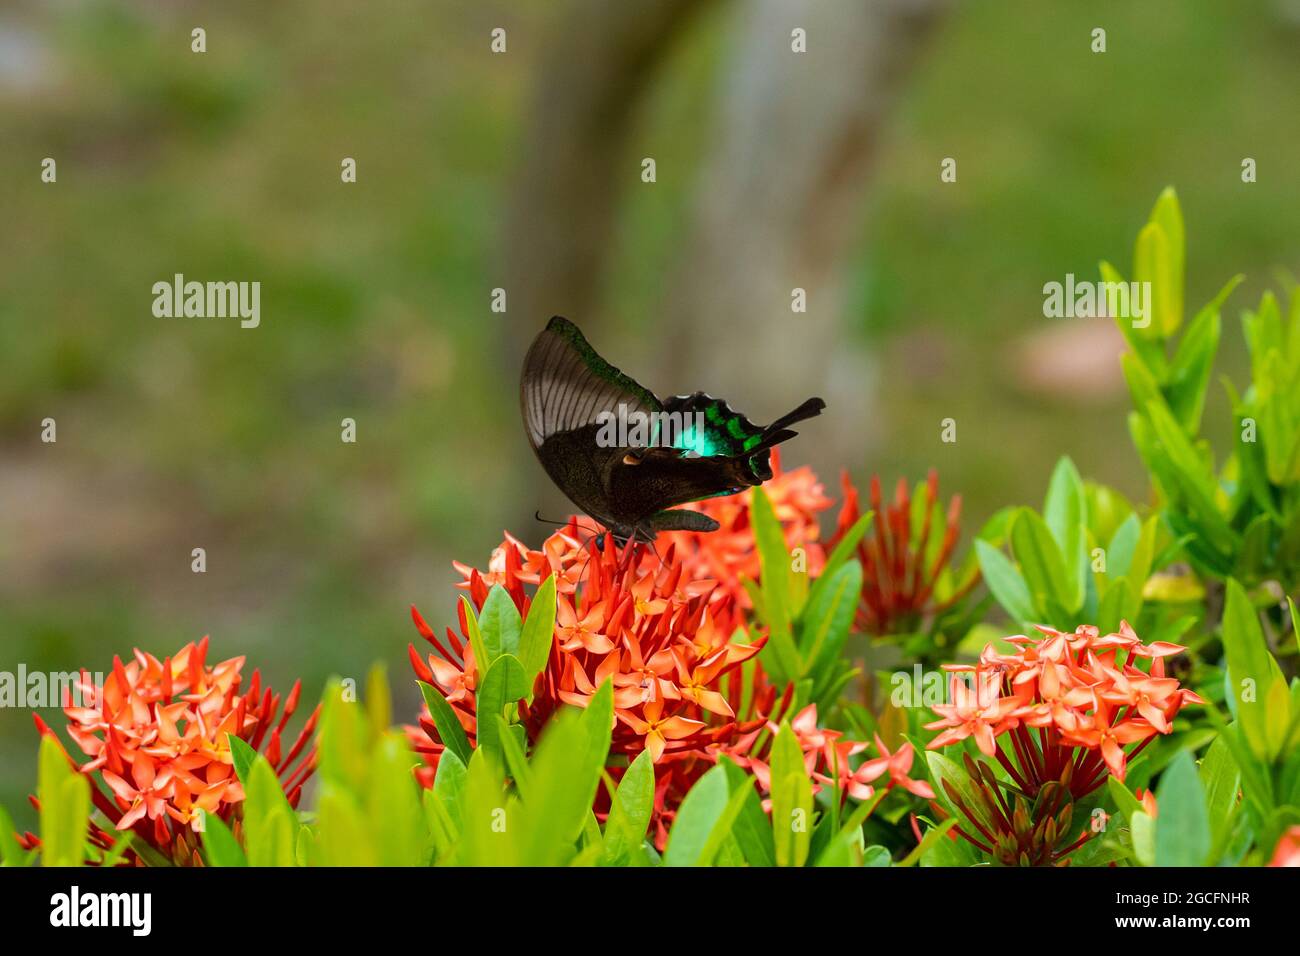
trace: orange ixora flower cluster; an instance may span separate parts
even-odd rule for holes
[[[867,745],[839,740],[839,732],[818,729],[815,706],[790,715],[793,687],[778,693],[755,658],[766,638],[745,641],[744,620],[733,597],[709,578],[692,578],[687,569],[704,567],[683,557],[676,537],[658,553],[644,545],[617,546],[609,536],[599,545],[589,534],[585,543],[576,520],[532,551],[511,536],[496,550],[487,573],[459,565],[473,607],[482,609],[492,586],[501,585],[524,617],[532,601],[530,590],[552,575],[557,587],[557,617],[549,660],[534,685],[532,699],[519,704],[519,719],[530,741],[536,741],[548,719],[563,704],[585,706],[603,681],[612,680],[616,717],[610,750],[610,773],[616,780],[633,757],[648,750],[656,765],[654,834],[661,846],[677,808],[692,784],[724,755],[753,771],[765,791],[768,779],[767,756],[779,720],[789,716],[810,772],[821,785],[841,784],[844,792],[860,798],[881,776],[918,794],[924,786],[906,778],[913,757],[908,747],[853,768],[851,759]],[[459,633],[449,628],[441,640],[413,608],[415,626],[435,651],[424,657],[411,645],[410,658],[417,677],[439,688],[473,741],[476,727],[475,691],[479,680],[462,605]],[[429,786],[445,746],[427,709],[409,735],[427,764],[418,775]]]
[[[207,665],[208,637],[161,661],[137,649],[132,660],[125,664],[117,657],[101,688],[84,671],[76,687],[79,699],[94,706],[65,705],[68,735],[90,759],[78,768],[91,778],[93,803],[118,831],[133,830],[139,838],[177,864],[199,863],[198,838],[205,814],[214,814],[238,830],[237,808],[245,796],[235,771],[228,734],[237,736],[262,753],[279,775],[290,803],[296,806],[304,783],[315,767],[315,749],[307,750],[319,708],[311,715],[293,743],[286,747],[282,735],[299,702],[300,682],[283,701],[269,687],[263,688],[258,670],[244,683],[242,656]],[[102,848],[109,848],[116,838],[92,822],[91,839]],[[41,733],[55,736],[54,731],[38,717],[34,718]]]
[[[1165,673],[1165,659],[1186,649],[1167,642],[1143,643],[1125,621],[1116,633],[1102,635],[1096,626],[1083,625],[1071,634],[1040,626],[1041,638],[1018,636],[1005,639],[1020,648],[1019,653],[1003,654],[989,643],[975,665],[945,665],[952,674],[950,703],[933,706],[940,719],[925,726],[943,731],[928,745],[932,750],[972,737],[983,755],[997,759],[1015,785],[1033,798],[1048,781],[1065,784],[1075,800],[1101,786],[1108,772],[1123,781],[1127,762],[1159,735],[1171,733],[1173,720],[1185,703],[1203,704],[1203,699]],[[995,739],[1004,734],[1004,747]]]

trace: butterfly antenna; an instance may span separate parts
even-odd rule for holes
[[[591,560],[599,550],[599,546],[593,544],[595,539],[599,538],[601,533],[593,530],[592,534],[581,543],[583,549],[588,552],[587,558],[584,562],[577,579],[577,583],[582,583]]]
[[[647,543],[649,548],[656,558],[659,564],[660,570],[666,570],[667,566],[663,558],[659,553],[655,545],[653,540]]]

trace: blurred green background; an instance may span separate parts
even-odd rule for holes
[[[310,701],[331,672],[361,679],[372,660],[387,661],[403,715],[417,706],[405,663],[409,603],[445,624],[455,595],[451,558],[482,565],[506,525],[534,542],[545,530],[524,516],[558,501],[530,455],[518,421],[516,355],[549,315],[490,312],[489,290],[501,285],[513,183],[532,158],[526,129],[544,66],[541,38],[563,14],[563,3],[63,2],[0,7],[0,670],[103,670],[137,646],[162,656],[208,633],[217,659],[244,653],[278,689],[301,677]],[[956,2],[940,14],[882,123],[845,278],[842,341],[866,358],[861,389],[871,413],[826,440],[813,425],[785,451],[787,465],[809,458],[892,479],[940,467],[943,491],[963,493],[969,530],[1003,504],[1040,501],[1053,461],[1069,453],[1084,473],[1141,500],[1147,493],[1123,421],[1127,405],[1106,326],[1042,318],[1043,283],[1094,277],[1101,257],[1129,271],[1133,238],[1162,186],[1176,185],[1188,223],[1188,308],[1195,308],[1237,271],[1249,278],[1228,304],[1228,366],[1242,361],[1235,316],[1283,268],[1300,266],[1300,5],[1282,2]],[[595,339],[638,342],[650,367],[657,311],[698,192],[691,177],[717,121],[714,89],[746,2],[704,4],[655,75],[627,139],[627,188],[617,208]],[[189,278],[261,281],[262,327],[243,331],[234,320],[154,319],[150,286],[181,271]],[[37,744],[28,711],[0,708],[0,799],[28,826]],[[775,413],[820,388],[800,380],[758,404]],[[656,188],[636,189],[642,155],[660,157]],[[938,444],[938,421],[959,417],[958,444]],[[939,158],[959,157],[958,183],[939,183]],[[358,183],[339,183],[341,157],[358,158]],[[493,56],[488,33],[507,27],[510,52]],[[192,26],[208,30],[208,53],[190,53]],[[58,183],[40,183],[40,161],[58,159]],[[1092,27],[1107,28],[1108,52],[1089,51]],[[1242,157],[1258,160],[1259,182],[1241,183]],[[207,549],[208,572],[191,573],[191,548]],[[57,419],[58,443],[40,442],[40,421]],[[358,421],[357,444],[340,442],[342,418]],[[634,375],[637,353],[602,349]],[[691,391],[698,383],[667,378],[664,390]],[[1218,394],[1207,419],[1226,427]]]

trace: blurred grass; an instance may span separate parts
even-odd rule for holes
[[[553,7],[545,3],[398,3],[378,9],[243,1],[216,6],[95,3],[19,7],[0,16],[0,27],[35,39],[51,63],[36,95],[0,87],[0,189],[0,487],[6,514],[0,545],[0,631],[7,669],[101,669],[136,645],[161,656],[208,632],[218,657],[246,654],[281,689],[301,675],[311,699],[331,672],[360,679],[373,658],[403,675],[410,601],[440,622],[452,609],[450,557],[483,563],[506,521],[531,508],[539,475],[518,429],[514,377],[499,370],[500,318],[487,311],[489,290],[501,283],[498,244],[537,42]],[[1101,257],[1128,271],[1133,239],[1160,187],[1177,185],[1188,223],[1188,307],[1195,308],[1238,270],[1249,276],[1224,318],[1229,365],[1239,360],[1236,310],[1256,298],[1276,265],[1297,266],[1295,156],[1300,154],[1298,32],[1273,3],[1100,3],[1084,8],[1019,1],[958,4],[927,55],[882,141],[850,321],[879,361],[879,445],[842,451],[845,465],[891,478],[939,465],[945,491],[964,493],[971,526],[1007,502],[1039,502],[1054,459],[1071,453],[1083,472],[1139,497],[1145,490],[1124,426],[1125,397],[1088,405],[1038,395],[1019,386],[1012,343],[1042,325],[1042,285],[1070,273],[1093,279]],[[726,54],[731,11],[719,7],[674,55],[629,152],[659,159],[659,188],[628,191],[607,288],[610,317],[650,329],[692,200],[691,170],[709,142],[711,85]],[[150,285],[173,275],[261,280],[263,323],[255,332],[224,321],[152,318]],[[27,712],[0,710],[0,801],[17,810],[34,780],[36,743]],[[959,443],[938,447],[930,435],[949,414],[959,419]],[[510,54],[491,57],[485,37],[498,24],[510,30]],[[59,158],[58,185],[40,185],[35,172],[44,155]],[[958,157],[958,184],[936,189],[942,156]],[[192,25],[208,29],[208,54],[188,53]],[[339,184],[342,157],[358,158],[358,184]],[[58,445],[39,443],[39,421],[58,419]],[[190,573],[190,548],[208,548],[208,573]],[[338,441],[341,418],[358,420],[358,445]],[[1256,157],[1261,181],[1242,185],[1240,159]],[[1089,52],[1089,31],[1107,28],[1108,53]],[[511,315],[507,334],[531,335],[529,319]],[[396,701],[399,715],[416,706],[410,691]]]

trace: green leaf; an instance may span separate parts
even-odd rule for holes
[[[378,863],[382,866],[416,866],[422,863],[427,833],[418,786],[410,770],[418,761],[401,731],[389,730],[380,737],[371,755],[368,787],[364,793],[367,822],[367,836],[373,844]]]
[[[662,865],[673,867],[711,865],[729,834],[732,823],[740,811],[746,795],[744,790],[730,791],[726,770],[723,766],[715,766],[701,777],[686,795],[675,817]]]
[[[473,605],[466,596],[461,596],[461,605],[463,609],[469,641],[476,669],[480,675],[485,674],[495,659],[487,647],[477,620],[477,616]]]
[[[1135,255],[1134,280],[1139,283],[1150,282],[1150,301],[1147,305],[1147,314],[1150,324],[1146,332],[1152,338],[1169,338],[1176,332],[1181,322],[1181,281],[1175,279],[1174,264],[1178,257],[1170,238],[1159,223],[1151,221],[1140,231],[1137,241]]]
[[[515,734],[517,725],[508,724],[503,717],[492,715],[491,719],[495,720],[498,725],[496,738],[499,742],[507,770],[522,798],[527,799],[530,780],[530,772],[524,751],[524,746]]]
[[[721,758],[718,762],[726,768],[732,793],[742,789],[748,790],[748,796],[742,803],[741,809],[732,825],[732,834],[740,848],[746,862],[755,867],[766,867],[775,866],[775,852],[771,824],[762,807],[754,778],[729,759]]]
[[[497,765],[488,751],[481,747],[475,749],[469,762],[461,794],[459,813],[462,824],[460,835],[455,847],[455,863],[471,866],[513,866],[522,863],[519,851],[521,840],[529,835],[527,829],[520,821],[518,804],[507,799],[504,782]]]
[[[227,735],[231,751],[232,760],[237,776],[245,785],[249,780],[252,767],[258,756],[257,752],[243,739],[232,733]]]
[[[1076,610],[1082,605],[1088,564],[1086,547],[1087,511],[1083,481],[1072,461],[1067,457],[1062,457],[1058,462],[1051,477],[1044,507],[1044,518],[1063,560],[1065,577],[1069,589],[1062,594],[1067,599],[1062,602],[1066,610]]]
[[[1163,266],[1165,284],[1160,295],[1153,294],[1164,318],[1163,330],[1166,337],[1173,334],[1181,323],[1184,309],[1183,300],[1185,257],[1185,235],[1183,219],[1175,191],[1172,187],[1167,187],[1159,196],[1151,215],[1150,220],[1158,225],[1165,237],[1165,249],[1166,261]]]
[[[1114,321],[1148,376],[1158,380],[1163,380],[1166,368],[1166,359],[1161,342],[1155,337],[1156,331],[1154,321],[1149,322],[1142,328],[1135,328],[1134,317],[1116,314]],[[1109,263],[1103,261],[1100,265],[1101,276],[1104,282],[1115,284],[1124,283],[1124,277]],[[1125,370],[1127,378],[1128,371],[1126,366]]]
[[[803,611],[800,621],[799,654],[805,666],[801,677],[812,676],[815,684],[821,682],[823,672],[838,662],[857,610],[862,584],[862,570],[857,561],[850,561],[833,573],[830,579],[822,576]]]
[[[866,512],[842,536],[824,563],[821,573],[810,589],[808,600],[810,604],[818,598],[818,591],[826,586],[826,582],[844,565],[850,560],[871,524],[874,512]]]
[[[1135,812],[1130,819],[1130,832],[1135,855],[1140,863],[1144,866],[1150,867],[1156,865],[1156,821],[1144,812]]]
[[[483,642],[492,663],[503,654],[517,655],[520,642],[522,623],[518,609],[504,587],[498,584],[490,589],[478,619],[478,625]]]
[[[1199,430],[1208,385],[1220,338],[1220,318],[1218,310],[1206,308],[1196,316],[1180,343],[1170,367],[1169,381],[1164,391],[1171,411],[1187,434],[1195,435]]]
[[[1129,820],[1136,814],[1144,812],[1143,805],[1129,789],[1123,783],[1113,776],[1107,776],[1107,788],[1113,800],[1122,819]]]
[[[246,867],[248,862],[243,850],[227,825],[215,814],[204,814],[201,838],[207,865],[217,867]]]
[[[553,643],[556,612],[556,578],[552,575],[542,582],[534,596],[522,629],[519,645],[519,658],[531,686],[544,669],[549,659]]]
[[[946,820],[937,826],[929,829],[919,844],[902,860],[898,863],[898,867],[909,867],[918,863],[940,839],[945,839],[947,834],[957,823],[957,819],[953,817]]]
[[[984,582],[999,604],[1011,617],[1021,622],[1033,622],[1037,616],[1032,598],[1023,578],[1012,562],[997,548],[983,540],[975,540],[975,546]]]
[[[1236,808],[1241,776],[1226,740],[1219,736],[1212,742],[1200,764],[1199,773],[1205,791],[1207,812],[1215,835],[1215,845],[1220,844],[1227,824]]]
[[[991,822],[982,812],[984,804],[976,792],[965,769],[939,752],[929,750],[925,755],[936,794],[946,807],[953,818],[970,818],[953,800],[948,792],[949,786],[970,812],[982,814],[972,822],[980,824],[967,832],[992,829]]]
[[[813,801],[811,784],[798,741],[788,723],[782,722],[772,746],[770,776],[771,781],[772,825],[777,866],[802,867],[808,858],[811,840]]]
[[[1279,666],[1268,650],[1256,610],[1243,588],[1233,578],[1227,581],[1227,597],[1222,626],[1222,635],[1228,668],[1229,686],[1236,702],[1236,711],[1243,735],[1249,747],[1265,763],[1272,763],[1280,753],[1290,722],[1290,704],[1288,687]]]
[[[365,702],[369,724],[372,734],[377,735],[391,726],[391,695],[385,667],[382,662],[375,662],[367,676]]]
[[[653,811],[655,778],[653,763],[648,750],[643,750],[626,769],[611,800],[610,812],[605,826],[601,863],[607,866],[627,865],[640,856],[640,849],[644,841]]]
[[[27,853],[18,842],[12,817],[4,807],[0,805],[0,866],[19,866],[24,864]]]
[[[1155,834],[1155,866],[1195,867],[1206,865],[1212,839],[1204,792],[1193,756],[1183,750],[1162,773],[1156,793],[1158,809]]]
[[[762,602],[769,630],[770,668],[777,685],[796,679],[801,672],[800,658],[792,635],[792,562],[785,541],[784,532],[769,499],[760,487],[755,487],[751,502],[751,519],[760,560]]]
[[[295,846],[297,827],[297,819],[281,788],[279,780],[267,760],[259,754],[253,762],[244,785],[243,822],[248,861],[251,866],[296,866]]]
[[[441,739],[448,749],[456,755],[462,765],[467,765],[470,759],[471,749],[464,729],[451,706],[438,689],[422,681],[418,684]]]
[[[490,718],[493,716],[504,716],[507,706],[514,708],[518,701],[528,693],[527,679],[519,660],[511,655],[504,655],[495,659],[484,678],[476,696],[477,728],[477,746],[491,751],[498,762],[502,760],[497,723]]]
[[[67,756],[54,737],[43,733],[39,748],[37,793],[40,805],[39,812],[41,835],[41,861],[43,866],[80,866],[86,858],[86,839],[91,803],[89,781],[72,767]]]
[[[1069,627],[1069,621],[1058,620],[1062,612],[1069,614],[1079,611],[1082,601],[1082,593],[1075,592],[1073,572],[1067,574],[1065,562],[1046,523],[1029,508],[1021,508],[1011,528],[1012,549],[1037,610],[1048,618],[1047,622],[1062,627]]]

